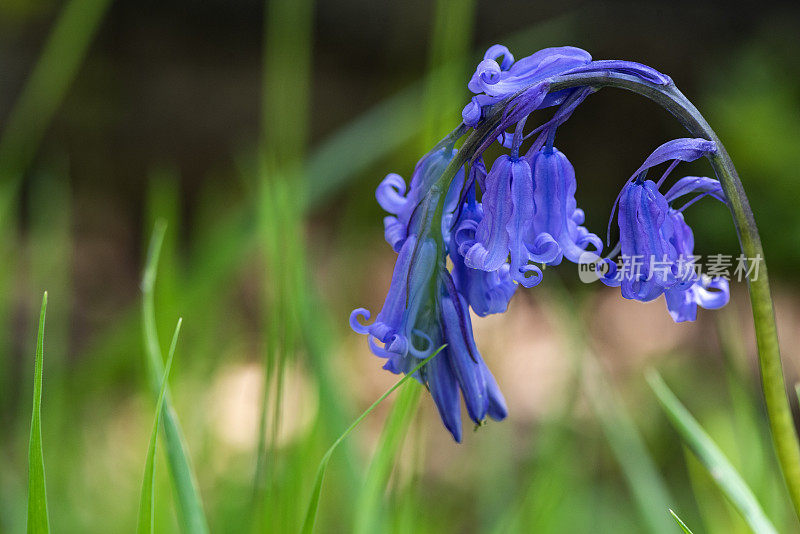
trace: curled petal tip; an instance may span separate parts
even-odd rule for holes
[[[397,174],[391,173],[384,178],[376,189],[376,199],[380,206],[386,211],[397,216],[405,207],[408,201],[405,196],[406,190],[406,184],[404,179]]]
[[[360,334],[369,334],[369,326],[360,324],[359,318],[363,318],[364,321],[369,321],[371,314],[367,309],[363,308],[357,308],[350,313],[349,322],[351,329]]]
[[[500,68],[505,71],[511,67],[515,60],[511,52],[504,45],[496,44],[488,48],[484,55],[484,59],[498,60],[496,59],[502,56],[502,61],[500,64]]]
[[[519,268],[518,273],[512,273],[512,278],[521,285],[527,288],[531,288],[537,286],[543,279],[543,274],[541,270],[537,265],[529,264]]]
[[[478,66],[476,72],[484,83],[491,85],[498,83],[501,78],[501,66],[493,59],[484,59]]]

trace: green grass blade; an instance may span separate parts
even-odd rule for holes
[[[298,508],[293,522],[291,503],[301,502],[300,496],[290,494],[294,486],[281,478],[286,459],[275,447],[283,424],[284,370],[304,348],[300,324],[300,307],[295,295],[306,289],[301,282],[307,262],[303,234],[306,177],[302,171],[308,145],[310,121],[310,98],[314,9],[315,0],[269,0],[264,2],[264,36],[261,105],[261,132],[259,143],[257,172],[258,194],[252,198],[258,218],[258,237],[264,264],[265,283],[261,301],[265,313],[263,358],[264,362],[265,384],[260,421],[252,509],[255,530],[271,529],[281,531],[301,520],[302,509]],[[268,410],[272,416],[266,425]]]
[[[172,405],[168,386],[162,406],[162,416],[164,430],[166,453],[170,475],[177,499],[177,507],[179,522],[183,531],[191,534],[208,532],[207,522],[194,473],[183,434],[177,416]],[[160,251],[166,229],[164,224],[156,224],[151,241],[141,286],[143,296],[142,301],[142,316],[146,358],[149,378],[154,395],[159,393],[164,372],[164,366],[157,332],[153,294]]]
[[[324,455],[319,465],[306,516],[302,529],[302,534],[311,534],[313,530],[320,498],[322,485],[326,469],[330,459],[333,453],[337,447],[367,415],[386,398],[398,388],[411,378],[414,373],[415,373],[439,353],[445,347],[443,346],[438,349],[430,356],[422,361],[404,377],[399,380],[366,409],[334,442]]]
[[[753,531],[759,534],[776,534],[777,530],[768,518],[752,492],[719,448],[674,394],[654,369],[647,372],[647,380],[669,419],[684,441],[711,475],[718,487],[742,516]]]
[[[69,0],[65,5],[55,25],[35,66],[9,116],[0,141],[0,224],[11,207],[25,171],[35,154],[40,141],[73,80],[95,33],[109,5],[111,0]]]
[[[395,461],[396,457],[416,413],[423,387],[414,387],[412,383],[400,391],[389,415],[386,420],[381,437],[371,462],[364,482],[360,490],[356,510],[355,526],[354,530],[355,534],[364,534],[378,531],[376,523],[380,510],[380,500]]]
[[[669,512],[672,517],[685,534],[693,534],[693,533],[677,514],[671,509],[669,509]]]
[[[155,454],[163,404],[167,388],[169,375],[171,368],[182,319],[179,319],[175,328],[156,406],[155,416],[146,458],[140,501],[137,533],[151,533],[154,529],[155,475]]]
[[[41,423],[41,408],[43,373],[43,342],[47,300],[47,292],[44,292],[41,308],[35,356],[35,363],[33,401],[29,450],[28,511],[27,530],[29,534],[49,533],[50,529],[47,502],[42,440]]]

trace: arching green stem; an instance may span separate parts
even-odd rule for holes
[[[553,78],[549,88],[550,92],[577,87],[590,87],[597,89],[612,87],[628,90],[653,100],[675,116],[693,137],[705,138],[715,142],[718,150],[708,158],[727,198],[744,257],[759,262],[757,276],[748,279],[758,349],[763,391],[773,441],[783,476],[796,512],[800,517],[800,448],[786,392],[768,276],[761,241],[749,203],[733,163],[719,138],[696,108],[674,85],[656,85],[629,75],[609,72],[566,74]],[[489,134],[494,136],[505,102],[493,107],[479,127],[471,133],[435,186],[444,191],[460,167],[472,158],[475,150]]]

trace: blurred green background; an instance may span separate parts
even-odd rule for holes
[[[760,228],[771,272],[789,385],[800,377],[800,295],[796,270],[800,240],[800,7],[781,3],[655,2],[588,2],[292,0],[255,1],[1,0],[0,13],[0,532],[22,532],[26,522],[27,461],[36,320],[42,290],[50,294],[45,338],[42,428],[51,525],[56,532],[126,532],[134,530],[161,363],[178,316],[184,319],[170,380],[172,409],[179,419],[208,529],[213,532],[295,532],[301,527],[321,456],[355,417],[396,381],[346,324],[353,307],[380,308],[395,256],[385,243],[374,188],[388,171],[409,177],[417,158],[460,121],[468,77],[489,44],[506,43],[518,59],[546,46],[571,44],[587,49],[594,57],[638,60],[669,74],[717,130],[738,168]],[[463,445],[454,444],[441,426],[429,395],[411,381],[376,409],[335,452],[322,489],[317,532],[679,532],[666,511],[671,507],[697,532],[748,532],[747,527],[672,429],[643,377],[644,369],[655,366],[738,469],[780,532],[793,532],[792,514],[775,465],[760,397],[749,305],[744,284],[732,283],[732,302],[723,312],[701,312],[697,323],[673,325],[662,300],[647,304],[624,301],[617,290],[580,284],[570,264],[548,271],[542,286],[517,294],[507,314],[475,321],[476,341],[509,401],[509,419],[466,433]],[[619,187],[653,148],[684,131],[665,111],[635,95],[605,90],[591,97],[559,132],[559,148],[569,156],[579,177],[578,198],[592,232],[602,233]],[[168,435],[156,459],[156,532],[185,531],[187,489],[175,482]],[[688,211],[701,254],[737,254],[737,240],[726,208],[706,201]],[[141,282],[149,240],[160,220],[166,227],[153,291],[143,299]],[[683,167],[684,174],[709,174],[710,168],[702,161]]]

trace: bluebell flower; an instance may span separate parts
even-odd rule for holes
[[[503,45],[494,45],[487,50],[483,60],[478,65],[468,84],[468,88],[475,95],[462,111],[463,123],[474,128],[484,117],[488,107],[522,91],[537,87],[541,88],[528,95],[526,102],[530,104],[533,94],[538,93],[544,88],[541,100],[535,107],[546,107],[561,104],[571,91],[558,91],[550,93],[546,90],[547,81],[557,75],[605,71],[629,75],[657,85],[667,85],[673,82],[671,78],[648,66],[636,62],[619,60],[605,60],[593,61],[589,53],[579,48],[569,46],[546,48],[515,62],[512,54]]]
[[[485,181],[486,187],[482,199],[484,215],[476,227],[474,240],[464,241],[460,246],[467,267],[488,271],[497,271],[510,258],[510,277],[524,287],[531,287],[539,283],[542,277],[541,269],[529,262],[544,263],[553,259],[556,254],[541,240],[535,241],[529,249],[525,240],[533,220],[534,211],[533,198],[534,187],[531,166],[523,156],[503,155],[496,159]],[[542,250],[544,255],[538,254]]]
[[[462,440],[461,399],[471,420],[480,425],[488,417],[499,421],[508,413],[498,385],[479,354],[473,335],[470,310],[479,316],[505,312],[518,286],[533,287],[543,278],[539,264],[556,265],[566,259],[575,263],[585,261],[584,253],[599,257],[604,242],[584,227],[585,214],[576,206],[576,173],[565,155],[553,147],[555,132],[595,88],[586,85],[551,92],[556,77],[603,71],[654,85],[672,84],[670,77],[636,62],[611,60],[594,61],[586,51],[572,47],[548,48],[517,61],[505,46],[491,46],[467,84],[474,96],[462,113],[463,123],[418,162],[408,184],[397,174],[389,174],[376,189],[377,202],[390,214],[384,218],[385,239],[398,254],[386,300],[372,324],[366,308],[355,309],[349,317],[352,329],[367,336],[371,351],[385,360],[384,368],[394,373],[411,373],[421,360],[444,348],[413,377],[428,387],[445,426],[456,441]],[[624,297],[647,302],[663,294],[674,321],[694,320],[698,306],[711,309],[726,304],[730,295],[727,281],[700,276],[686,261],[693,255],[694,237],[682,214],[687,207],[707,196],[726,202],[718,180],[690,176],[677,181],[664,195],[658,190],[679,161],[691,161],[716,150],[713,142],[701,139],[677,139],[658,147],[624,185],[612,211],[608,232],[617,212],[623,262],[620,274],[611,269],[602,279],[607,285],[620,286]],[[456,155],[455,143],[469,128],[478,129],[462,147],[469,152],[447,188],[443,185],[444,173]],[[485,150],[496,141],[511,152],[495,159],[488,174],[482,158]],[[534,111],[558,105],[548,119],[525,134],[526,122]],[[648,168],[672,160],[659,181],[647,180]],[[526,154],[520,156],[520,148],[529,138],[533,138]],[[695,195],[680,207],[673,205],[680,197]],[[480,125],[490,109],[491,125]],[[644,259],[635,272],[632,258]]]
[[[576,182],[574,169],[565,156],[552,146],[552,139],[558,120],[545,133],[549,141],[546,146],[523,158],[515,155],[516,147],[509,156],[499,156],[487,177],[483,200],[484,217],[478,222],[462,222],[465,231],[474,227],[474,237],[470,238],[462,231],[460,249],[467,267],[491,272],[500,269],[509,258],[509,272],[512,279],[525,287],[536,285],[541,279],[541,270],[530,262],[558,265],[564,257],[576,263],[590,245],[597,254],[602,248],[602,241],[583,227],[584,213],[578,208],[575,200]],[[519,126],[515,136],[522,136]]]
[[[510,300],[518,287],[510,275],[510,265],[506,262],[493,272],[467,267],[461,252],[462,245],[473,243],[478,225],[484,219],[483,206],[475,199],[475,186],[473,182],[469,188],[457,219],[453,226],[458,229],[450,234],[448,244],[448,253],[453,265],[452,276],[458,292],[463,295],[469,305],[478,316],[484,316],[495,313],[502,313],[506,311]]]
[[[533,196],[534,211],[533,218],[526,240],[532,250],[541,256],[555,256],[546,263],[557,266],[565,256],[569,261],[577,263],[580,257],[590,245],[594,248],[594,252],[599,254],[602,249],[602,240],[582,226],[585,218],[583,210],[577,208],[575,196],[577,185],[574,168],[564,154],[549,145],[532,154],[529,159],[533,174],[534,189]]]
[[[602,280],[608,285],[621,287],[623,297],[647,302],[665,294],[669,311],[675,322],[695,320],[697,307],[716,308],[726,305],[729,297],[727,281],[698,275],[694,269],[693,260],[694,239],[691,229],[684,220],[683,210],[705,195],[726,202],[719,181],[703,177],[685,177],[679,180],[663,195],[658,189],[679,161],[691,161],[716,151],[715,143],[702,139],[677,139],[660,146],[633,175],[623,188],[618,198],[619,213],[617,219],[620,231],[620,249],[622,257],[622,270],[617,272],[614,265]],[[673,160],[658,182],[645,179],[648,168]],[[671,207],[670,203],[685,195],[693,193],[698,195],[678,209]]]
[[[698,306],[707,309],[717,309],[726,305],[730,298],[728,281],[721,277],[713,278],[703,274],[692,277],[692,282],[688,287],[678,284],[665,290],[665,295],[668,311],[675,322],[693,321],[696,319]],[[674,209],[670,209],[669,216],[672,220],[673,233],[671,239],[680,257],[687,258],[693,257],[694,241],[692,230],[685,221],[682,212]]]
[[[592,59],[589,53],[581,49],[569,46],[562,47],[546,48],[515,62],[513,57],[506,47],[499,45],[494,45],[487,50],[483,60],[478,66],[467,86],[475,95],[462,112],[464,123],[469,126],[476,126],[483,117],[483,111],[486,107],[498,102],[532,85],[551,77],[589,63]],[[556,102],[561,95],[551,96],[551,105]],[[502,61],[498,64],[496,59],[502,56]]]
[[[468,308],[463,296],[458,291],[449,273],[443,269],[439,275],[439,289],[437,303],[438,331],[441,336],[439,345],[447,345],[423,370],[422,379],[428,385],[445,427],[449,430],[456,442],[461,442],[461,412],[458,394],[460,389],[470,419],[476,424],[481,425],[487,416],[495,420],[503,420],[507,415],[506,403],[494,378],[481,358],[474,341]]]
[[[387,360],[383,368],[396,374],[409,372],[422,360],[444,345],[444,349],[416,374],[415,378],[429,388],[444,424],[457,442],[461,440],[460,392],[470,418],[477,424],[481,424],[488,416],[497,421],[505,418],[507,411],[505,401],[496,382],[483,361],[475,344],[469,312],[465,298],[457,289],[443,262],[438,260],[435,243],[429,239],[418,244],[417,235],[409,235],[401,249],[384,306],[372,325],[359,324],[359,318],[370,319],[370,313],[362,307],[353,311],[350,320],[351,327],[357,332],[368,336],[370,348],[374,354]]]
[[[669,205],[652,180],[637,180],[626,185],[619,200],[619,209],[618,222],[620,230],[620,245],[623,262],[623,267],[619,277],[603,279],[610,285],[620,285],[624,298],[647,302],[660,296],[665,289],[677,284],[676,269],[679,259],[677,250],[670,240],[673,233],[672,220],[669,216]]]
[[[376,191],[376,198],[380,206],[391,215],[384,217],[385,238],[395,251],[400,251],[408,235],[417,231],[410,228],[412,217],[419,204],[428,192],[431,186],[440,176],[457,152],[451,147],[442,147],[434,150],[422,158],[417,164],[411,178],[408,190],[402,177],[394,173],[387,175],[379,185]],[[454,183],[463,182],[463,168],[454,179]]]
[[[394,373],[410,373],[419,362],[445,344],[444,349],[416,374],[415,378],[429,388],[445,425],[457,442],[461,440],[460,392],[470,418],[479,425],[488,417],[499,420],[506,416],[505,402],[494,379],[481,358],[474,341],[468,305],[465,296],[459,291],[446,267],[444,251],[430,232],[441,229],[433,227],[431,215],[439,204],[440,192],[430,189],[408,214],[407,234],[402,241],[388,293],[382,309],[372,324],[364,325],[359,320],[370,320],[370,313],[362,307],[351,312],[350,325],[356,332],[367,335],[370,348],[375,355],[387,359],[384,368]],[[443,200],[446,211],[453,211],[462,196],[463,172],[460,179],[455,180]],[[476,170],[469,174],[474,185]],[[498,306],[495,302],[487,302],[487,306]]]
[[[437,252],[435,242],[430,237],[420,240],[413,233],[404,242],[397,258],[388,293],[383,306],[373,323],[365,326],[357,321],[362,318],[369,321],[371,315],[369,311],[360,307],[350,314],[350,327],[358,333],[368,335],[368,341],[371,349],[376,355],[387,359],[384,368],[394,373],[403,372],[407,366],[406,362],[408,354],[420,357],[432,350],[433,342],[427,333],[417,327],[418,318],[425,303],[432,291],[431,287],[437,264]]]

